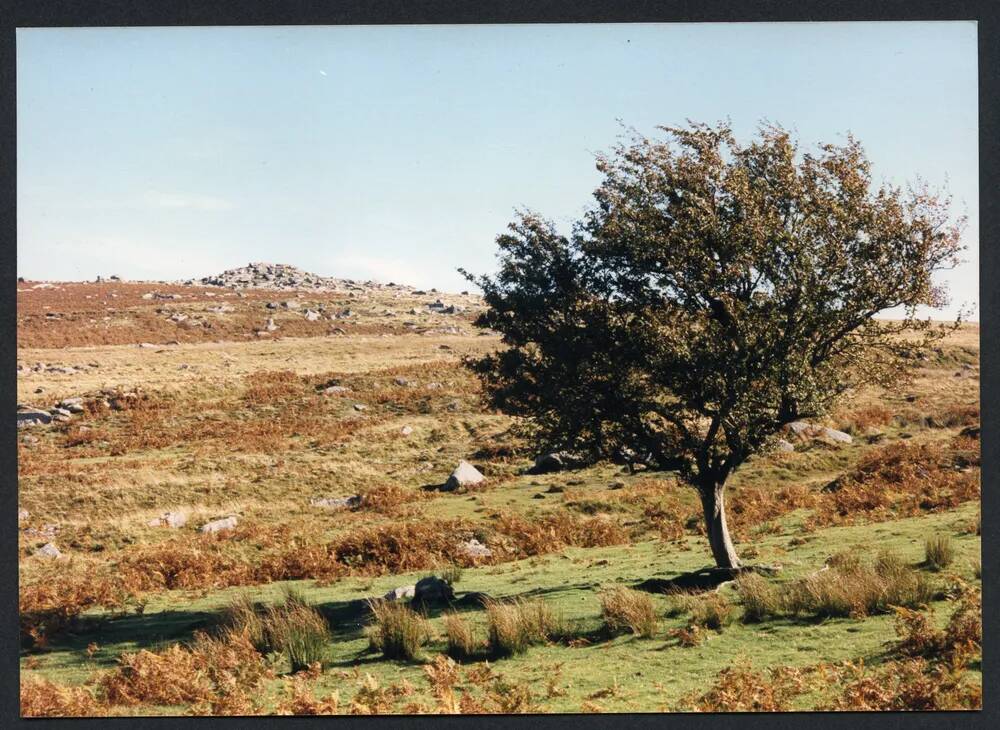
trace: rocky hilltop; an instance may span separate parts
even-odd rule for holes
[[[261,262],[252,262],[245,266],[228,270],[216,275],[206,277],[190,282],[208,286],[216,286],[239,289],[251,288],[281,290],[291,290],[314,289],[320,291],[353,290],[367,290],[385,288],[405,288],[392,283],[385,285],[372,281],[362,282],[349,279],[339,279],[331,277],[324,277],[287,264],[276,264]]]

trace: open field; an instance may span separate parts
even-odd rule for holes
[[[746,623],[747,598],[732,584],[715,594],[729,612],[717,629],[699,622],[699,607],[663,593],[647,593],[656,619],[651,638],[604,628],[601,590],[675,576],[710,564],[697,495],[669,473],[637,471],[612,463],[547,474],[527,474],[536,454],[508,417],[484,409],[476,380],[461,366],[461,357],[494,349],[499,340],[472,327],[476,297],[379,286],[340,292],[281,292],[131,283],[65,284],[39,288],[29,281],[18,285],[18,401],[47,409],[63,399],[81,397],[84,411],[63,422],[19,430],[20,575],[22,702],[44,714],[175,714],[189,712],[659,711],[665,709],[737,709],[713,683],[744,682],[736,695],[766,697],[756,709],[858,708],[865,678],[913,671],[943,691],[925,702],[969,707],[981,682],[977,649],[965,650],[945,677],[933,653],[917,659],[898,647],[897,618],[888,607],[829,615],[803,603]],[[767,581],[780,593],[792,595],[834,556],[852,550],[868,559],[889,550],[929,588],[926,611],[940,628],[979,590],[979,329],[965,324],[893,392],[856,392],[826,424],[853,436],[850,445],[803,439],[793,452],[756,456],[732,478],[728,498],[737,550],[748,562],[781,566]],[[214,685],[176,700],[138,687],[136,675],[169,682],[184,655],[197,630],[215,631],[235,597],[274,606],[291,586],[329,622],[320,665],[291,676],[288,651],[250,651],[260,676],[209,669]],[[370,647],[367,599],[431,574],[451,573],[458,615],[465,618],[476,648],[454,667],[445,660],[450,609],[428,608],[427,636],[415,659],[389,659]],[[506,657],[485,647],[488,617],[479,595],[545,601],[552,619],[528,649]],[[480,485],[449,492],[440,488],[461,459],[469,461],[487,478]],[[926,562],[925,540],[946,535],[952,555],[938,570]],[[202,524],[233,516],[235,528],[202,535]],[[160,652],[142,672],[129,668],[139,650]],[[312,500],[356,497],[341,509],[318,506]],[[444,315],[426,306],[439,298],[462,309]],[[184,519],[179,528],[153,523],[167,511]],[[61,558],[34,554],[51,542]],[[489,551],[480,555],[467,547],[474,540]],[[151,291],[180,299],[143,299]],[[747,663],[747,675],[723,672]],[[277,328],[260,335],[270,317]]]

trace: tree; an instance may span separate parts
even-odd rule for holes
[[[898,383],[916,356],[947,329],[916,317],[915,307],[946,304],[945,292],[931,281],[935,271],[957,265],[963,221],[949,219],[949,201],[918,187],[872,186],[868,160],[856,139],[804,153],[781,127],[764,125],[750,145],[739,145],[728,125],[692,124],[686,128],[661,127],[667,138],[652,140],[637,136],[596,160],[604,179],[594,193],[595,203],[567,237],[537,215],[524,211],[497,240],[500,269],[495,276],[465,276],[482,287],[487,308],[475,323],[501,333],[504,348],[466,364],[479,375],[492,406],[523,419],[543,448],[567,450],[591,461],[628,453],[655,468],[673,469],[700,494],[711,551],[719,568],[741,567],[726,525],[724,488],[728,477],[750,456],[772,448],[779,430],[792,421],[826,415],[841,395],[862,385]],[[876,314],[900,306],[906,314],[894,321],[874,319]]]

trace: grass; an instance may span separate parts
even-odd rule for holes
[[[524,653],[530,646],[547,642],[558,630],[559,624],[555,615],[550,606],[538,599],[530,600],[514,599],[507,602],[488,598],[485,603],[487,626],[487,645],[492,656],[505,657]]]
[[[421,647],[430,639],[430,627],[426,620],[405,603],[380,600],[373,600],[369,603],[373,621],[369,629],[370,649],[381,653],[387,659],[415,662],[421,657]]]
[[[61,686],[81,687],[94,672],[119,672],[121,656],[173,651],[175,670],[191,665],[196,631],[238,625],[252,648],[277,662],[254,690],[222,698],[215,685],[200,685],[211,697],[170,706],[142,702],[97,708],[115,714],[237,711],[255,706],[288,712],[437,711],[445,708],[419,663],[447,653],[462,661],[453,691],[454,707],[554,711],[645,711],[676,707],[684,695],[707,688],[742,656],[772,685],[770,669],[863,659],[869,667],[881,666],[896,617],[881,602],[852,617],[828,585],[811,607],[799,588],[833,555],[854,545],[898,553],[903,568],[886,565],[871,586],[896,586],[895,601],[918,592],[911,576],[942,580],[924,566],[926,536],[949,536],[955,556],[946,571],[979,581],[978,447],[955,439],[978,402],[978,376],[954,377],[954,368],[973,361],[979,333],[967,327],[919,372],[906,393],[863,392],[830,419],[857,436],[847,448],[802,444],[795,453],[753,458],[732,478],[727,499],[738,550],[748,561],[783,565],[774,578],[747,575],[715,596],[689,596],[675,614],[668,596],[631,592],[632,583],[703,567],[709,562],[695,494],[668,474],[626,474],[614,463],[547,475],[522,474],[535,455],[505,417],[479,409],[476,383],[458,366],[460,357],[492,348],[496,340],[472,333],[467,317],[383,317],[382,310],[404,311],[433,299],[383,292],[353,299],[332,294],[325,306],[349,306],[360,314],[348,336],[327,337],[279,312],[280,340],[248,340],[241,329],[274,294],[224,298],[237,309],[213,330],[167,333],[140,286],[81,288],[19,294],[19,362],[83,366],[76,375],[42,372],[18,377],[18,400],[41,404],[106,388],[140,392],[123,411],[94,406],[67,426],[35,431],[37,445],[18,444],[19,505],[32,513],[22,528],[58,525],[55,542],[71,560],[48,563],[29,556],[42,543],[22,529],[19,540],[22,625],[30,631],[20,658],[30,706],[44,714],[74,707],[86,714],[88,698]],[[494,598],[494,621],[479,600],[418,616],[396,604],[385,620],[392,657],[370,650],[364,600],[415,582],[429,571],[446,572],[459,597],[479,592]],[[435,492],[461,458],[483,467],[489,486],[470,495]],[[232,513],[240,523],[229,535],[199,536],[202,523]],[[362,495],[355,508],[328,511],[310,506],[312,498]],[[788,699],[797,710],[835,701],[832,688]],[[176,530],[147,524],[167,510],[187,514],[188,526]],[[219,299],[192,290],[177,306],[190,313]],[[490,548],[491,558],[468,559],[460,545],[473,538]],[[935,594],[933,626],[943,631],[950,611]],[[76,318],[42,323],[46,306]],[[325,396],[320,386],[335,380],[352,390]],[[115,307],[111,326],[85,312]],[[136,339],[182,344],[137,349]],[[788,595],[800,596],[794,613],[783,604]],[[458,335],[434,328],[457,325]],[[677,632],[695,637],[685,647]],[[824,492],[837,479],[846,487]]]
[[[570,641],[539,644],[495,664],[509,682],[544,682],[560,664],[559,684],[567,693],[543,700],[545,710],[578,712],[588,695],[608,688],[616,674],[630,695],[601,701],[606,711],[674,704],[686,693],[706,686],[719,672],[742,655],[748,657],[756,667],[812,665],[820,656],[829,663],[865,656],[876,663],[894,634],[894,615],[884,614],[863,619],[835,618],[822,623],[791,617],[746,626],[736,621],[695,648],[665,645],[660,641],[636,642],[629,636],[569,645]],[[568,632],[587,637],[602,626],[599,586],[618,580],[637,581],[650,575],[695,569],[705,563],[705,550],[697,539],[683,546],[665,546],[651,540],[627,548],[571,549],[562,554],[509,564],[466,569],[462,581],[466,590],[484,592],[494,596],[531,598],[524,591],[543,591],[552,610],[563,615]],[[157,648],[156,637],[189,635],[192,626],[219,612],[247,589],[235,588],[197,597],[180,590],[152,598],[143,615],[108,620],[41,656],[41,666],[26,673],[69,684],[81,684],[89,676],[85,645],[96,639],[102,646],[88,666],[98,669],[114,667],[117,653],[142,645]],[[822,564],[825,557],[839,546],[868,544],[875,529],[875,538],[914,564],[922,559],[924,534],[945,530],[975,514],[975,505],[950,512],[870,526],[833,527],[815,531],[813,540],[792,549],[785,548],[787,536],[775,535],[761,540],[761,554],[767,559],[781,553],[786,566],[776,580],[777,587],[793,582]],[[323,587],[307,580],[295,583],[311,602],[330,615],[343,617],[334,624],[330,664],[349,666],[368,646],[363,617],[351,607],[358,596],[378,594],[424,574],[416,572],[372,580],[357,576]],[[422,695],[420,665],[378,661],[362,665],[383,687],[408,680]],[[957,566],[979,554],[979,542],[973,536],[956,537]],[[442,638],[422,648],[427,655],[448,650],[444,614],[428,620]],[[284,584],[252,588],[254,601],[266,604],[281,602]],[[326,672],[313,685],[317,697],[344,688],[337,672]],[[663,620],[663,631],[687,626],[687,615]],[[471,625],[485,625],[485,611],[462,612]],[[797,709],[809,708],[817,696],[808,694],[792,702]],[[267,698],[276,702],[283,697],[281,684],[272,682]],[[650,595],[661,616],[667,609],[668,597]],[[622,667],[641,666],[642,676],[623,673]],[[945,600],[932,603],[943,616]],[[517,579],[529,574],[530,588]]]
[[[934,571],[940,571],[952,564],[955,556],[955,552],[951,537],[946,534],[942,534],[928,539],[925,543],[925,561],[928,567]]]
[[[649,595],[623,586],[618,585],[605,588],[600,594],[602,619],[607,630],[613,634],[625,630],[643,638],[651,638],[656,634],[659,622],[654,603]]]

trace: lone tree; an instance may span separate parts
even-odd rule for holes
[[[728,477],[751,455],[773,448],[776,435],[788,422],[825,415],[841,394],[864,384],[890,385],[906,373],[907,365],[947,329],[915,318],[917,305],[938,307],[948,301],[931,274],[957,264],[963,221],[950,221],[947,201],[922,189],[872,186],[869,163],[859,143],[850,136],[843,146],[821,145],[815,153],[802,153],[784,129],[764,125],[751,145],[739,145],[728,125],[691,124],[688,128],[661,127],[667,138],[655,141],[636,136],[596,162],[604,178],[594,194],[596,203],[564,238],[550,222],[525,212],[498,239],[500,267],[495,277],[464,275],[483,289],[487,308],[475,324],[501,333],[504,349],[467,363],[480,377],[493,407],[523,417],[542,447],[569,451],[591,461],[628,454],[654,468],[673,469],[699,492],[713,558],[720,568],[741,567],[727,529],[724,488]],[[905,314],[895,321],[873,319],[874,315],[900,306]]]

